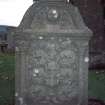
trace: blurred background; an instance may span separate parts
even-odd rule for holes
[[[96,102],[96,103],[98,103],[93,105],[104,105],[105,99],[105,0],[70,0],[71,3],[78,7],[86,24],[93,32],[93,36],[91,39],[89,44],[90,48],[89,55],[90,59],[89,64],[89,90],[88,94],[89,98],[89,104]],[[29,0],[1,0],[0,3],[0,105],[14,105],[14,99],[15,85],[14,87],[15,81],[15,74],[14,76],[15,68],[15,49],[13,36],[11,34],[12,31],[18,27],[26,11],[35,1]]]

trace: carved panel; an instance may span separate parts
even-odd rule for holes
[[[70,38],[56,38],[54,39],[53,37],[49,38],[39,37],[39,39],[36,39],[33,45],[33,41],[31,45],[30,43],[30,48],[28,52],[28,72],[28,86],[25,86],[29,88],[28,89],[26,93],[25,91],[25,97],[24,99],[26,104],[29,105],[60,105],[64,103],[68,105],[77,105],[78,101],[78,90],[79,86],[78,77],[78,48],[74,41],[70,40]]]
[[[32,29],[36,30],[47,29],[48,27],[48,25],[54,26],[52,25],[57,26],[55,25],[59,26],[60,29],[72,29],[76,28],[75,24],[74,24],[72,16],[70,15],[68,11],[67,11],[61,7],[60,8],[55,6],[51,6],[53,5],[49,6],[44,6],[40,8],[39,6],[39,11],[41,12],[37,12],[30,26]]]

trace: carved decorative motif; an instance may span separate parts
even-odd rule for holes
[[[48,19],[51,21],[56,21],[59,16],[59,14],[57,10],[55,9],[50,9],[48,12]]]
[[[44,38],[42,39],[36,40],[35,43],[30,45],[31,47],[29,51],[28,60],[28,72],[30,80],[28,81],[30,82],[28,87],[28,99],[26,98],[27,103],[28,103],[30,99],[29,97],[29,93],[31,98],[34,101],[32,105],[35,103],[46,104],[50,105],[55,104],[59,105],[64,102],[71,103],[70,105],[77,105],[77,102],[75,101],[73,103],[73,98],[75,100],[78,100],[78,74],[77,63],[78,59],[77,55],[78,53],[78,49],[76,45],[68,38],[61,38],[55,39],[51,38],[51,39]]]
[[[73,24],[73,20],[68,11],[65,10],[61,8],[53,6],[49,7],[51,6],[46,6],[45,8],[44,5],[41,9],[39,6],[38,10],[41,12],[36,13],[36,15],[33,20],[31,26],[32,29],[36,30],[40,28],[41,29],[45,29],[46,27],[44,26],[49,25],[56,25],[60,26],[60,29],[72,29],[76,28],[74,22]]]
[[[34,3],[28,10],[24,16],[24,17],[20,25],[16,31],[15,37],[16,51],[16,92],[18,93],[18,97],[15,98],[20,102],[16,102],[16,105],[87,105],[87,99],[88,99],[87,95],[88,65],[88,59],[84,57],[88,57],[88,49],[86,52],[85,49],[89,47],[87,45],[91,35],[92,35],[91,31],[86,27],[77,8],[70,3],[64,2],[63,1],[65,0],[41,0],[41,1]]]

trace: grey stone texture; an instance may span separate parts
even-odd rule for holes
[[[80,14],[77,8],[63,0],[40,0],[31,6],[26,13],[20,25],[16,31],[15,32],[16,57],[16,105],[87,105],[88,97],[88,60],[89,62],[88,53],[88,43],[92,34],[91,30],[90,30],[86,27]]]
[[[103,4],[102,0],[71,0],[75,6],[77,6],[79,9],[81,14],[82,14],[84,21],[89,28],[93,31],[93,37],[91,38],[90,45],[90,52],[93,53],[103,53],[105,52],[104,48],[105,50],[105,40],[104,42],[105,38],[105,33],[104,18],[104,10],[103,6],[102,2]]]
[[[105,32],[104,17],[104,4],[105,6],[104,0],[71,0],[73,4],[79,8],[80,12],[81,13],[84,20],[84,21],[89,28],[93,31],[93,35],[91,39],[89,44],[90,48],[89,55],[90,53],[90,57],[89,68],[92,69],[104,69],[105,67],[105,58],[104,60],[105,56]]]

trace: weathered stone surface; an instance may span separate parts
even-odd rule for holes
[[[88,42],[92,33],[91,32],[85,25],[77,8],[72,5],[67,3],[62,0],[61,1],[47,0],[43,0],[45,1],[40,0],[40,1],[34,4],[29,8],[24,17],[19,27],[16,31],[15,35],[16,43],[16,95],[17,105],[73,105],[87,105],[87,97],[88,97],[87,93],[88,77]]]
[[[84,21],[89,28],[93,31],[93,35],[90,41],[90,63],[89,61],[90,65],[90,68],[92,68],[96,69],[101,68],[101,69],[105,68],[105,60],[103,59],[105,56],[104,57],[105,49],[105,33],[104,29],[105,31],[104,20],[104,13],[103,9],[104,9],[103,7],[104,3],[105,5],[104,0],[71,0],[75,6],[76,5],[79,8],[80,12],[81,13],[83,18],[84,18]]]

